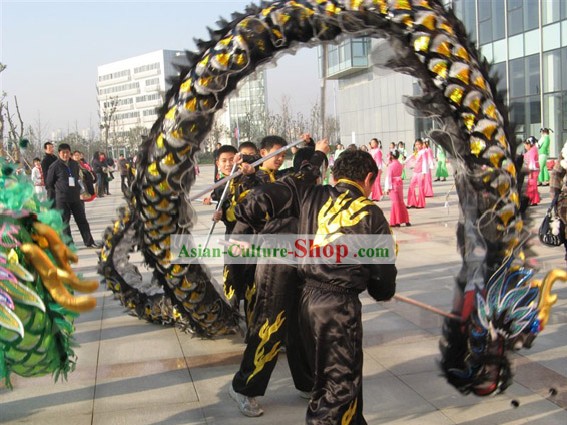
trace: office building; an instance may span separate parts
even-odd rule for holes
[[[141,133],[145,132],[141,129],[149,130],[157,118],[156,109],[162,105],[166,91],[170,88],[169,79],[177,76],[178,72],[174,65],[183,63],[185,56],[184,51],[164,50],[159,50],[153,52],[99,66],[98,71],[97,86],[101,132],[103,139],[107,133],[111,145],[121,145],[129,135],[132,130],[137,129]]]
[[[185,52],[174,50],[159,50],[152,52],[99,66],[98,71],[97,86],[100,120],[101,139],[107,140],[109,150],[122,150],[127,147],[132,148],[140,143],[142,135],[147,134],[158,117],[157,110],[164,103],[165,93],[172,86],[168,83],[179,75],[176,65],[185,63]],[[241,85],[237,95],[232,95],[225,104],[225,110],[216,116],[218,122],[216,136],[222,144],[236,143],[236,139],[247,140],[256,135],[257,129],[266,112],[265,71],[259,71],[246,78]]]
[[[516,124],[515,132],[517,138],[525,138],[532,135],[538,138],[541,126],[553,129],[552,137],[551,156],[557,156],[560,147],[567,138],[567,75],[564,71],[567,67],[567,0],[445,0],[445,4],[453,7],[457,16],[462,20],[473,41],[484,57],[493,64],[493,73],[499,77],[498,89],[505,93],[505,101],[510,108],[510,120]],[[417,118],[402,104],[402,96],[417,94],[418,88],[414,78],[377,67],[375,62],[387,55],[388,48],[384,41],[371,39],[350,39],[336,46],[329,46],[327,73],[327,79],[338,79],[338,109],[343,145],[354,141],[358,144],[365,143],[372,137],[377,137],[387,143],[400,140],[412,143],[415,138],[424,136],[433,125],[431,121]]]

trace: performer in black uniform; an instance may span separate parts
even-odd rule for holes
[[[244,309],[247,327],[250,328],[256,297],[257,288],[254,279],[256,264],[252,262],[244,264],[229,264],[223,269],[225,295],[233,305],[240,305],[240,300],[244,300]],[[285,152],[281,152],[260,165],[254,173],[245,175],[239,180],[238,187],[233,194],[234,206],[243,201],[252,189],[266,183],[272,182],[282,176],[290,173],[294,169],[279,170],[285,159]],[[263,138],[260,143],[260,155],[263,157],[287,145],[287,141],[279,136],[270,135]],[[233,229],[234,238],[238,239],[238,234],[249,235],[256,233],[249,225],[242,222]],[[254,159],[249,154],[248,159]],[[243,154],[243,160],[247,159]],[[248,340],[248,332],[245,339]]]
[[[367,289],[370,295],[378,301],[389,300],[394,294],[397,271],[394,264],[319,264],[300,264],[299,271],[305,282],[299,306],[299,319],[304,345],[315,374],[315,379],[306,419],[307,424],[315,425],[347,423],[352,424],[366,424],[362,411],[362,338],[361,305],[357,294]],[[253,224],[266,215],[273,217],[279,211],[288,210],[299,219],[299,233],[307,235],[339,233],[346,235],[391,235],[389,226],[380,208],[367,198],[378,171],[371,155],[365,152],[346,150],[332,167],[335,186],[314,186],[308,179],[291,176],[256,191],[242,204],[236,208],[239,219]]]
[[[300,339],[297,307],[300,293],[298,285],[299,279],[296,265],[273,264],[261,263],[256,265],[255,275],[256,297],[250,320],[247,336],[247,344],[239,370],[235,375],[230,390],[230,395],[237,403],[242,413],[247,416],[260,416],[263,412],[254,397],[264,395],[282,346],[287,343],[287,358],[295,386],[303,397],[309,398],[313,383],[313,373]],[[298,219],[284,208],[267,220],[264,216],[251,221],[239,219],[239,205],[235,210],[238,225],[251,227],[256,234],[298,234]],[[303,178],[311,184],[315,184],[319,168],[327,159],[325,154],[330,148],[325,140],[318,142],[317,148],[302,148],[295,157],[304,159],[314,171]],[[264,185],[254,189],[249,196],[254,196],[254,192],[263,190]]]

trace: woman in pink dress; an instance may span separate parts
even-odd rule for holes
[[[390,226],[395,227],[399,227],[402,223],[410,227],[409,214],[404,202],[403,184],[402,175],[403,167],[399,160],[399,153],[396,149],[389,152],[389,163],[387,168],[386,177],[384,185],[384,189],[391,199],[391,206],[389,222]]]
[[[423,147],[423,143],[421,139],[416,139],[414,146],[414,150],[415,160],[413,164],[413,174],[411,178],[408,191],[407,204],[407,208],[424,208],[426,203],[425,198],[425,180],[426,166],[427,164],[425,158],[426,158],[425,151]]]
[[[424,182],[425,197],[434,197],[431,171],[434,167],[434,158],[432,150],[430,146],[430,140],[426,138],[424,142],[424,146],[425,156],[426,156],[424,165],[426,168],[424,176],[425,181]]]
[[[383,194],[380,181],[381,179],[383,160],[382,148],[381,141],[373,137],[370,142],[370,153],[375,161],[378,168],[378,174],[373,185],[371,195],[371,199],[375,201],[380,201]]]
[[[529,205],[532,206],[538,205],[541,199],[538,191],[538,187],[539,165],[537,144],[537,140],[531,135],[524,143],[525,150],[524,157],[524,166],[528,171],[526,191],[526,194],[529,200]]]

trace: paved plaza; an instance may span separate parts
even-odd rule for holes
[[[54,383],[52,377],[30,378],[13,377],[13,391],[0,386],[0,424],[112,425],[116,424],[197,425],[298,425],[303,423],[307,404],[293,387],[285,356],[281,355],[266,395],[258,399],[266,412],[260,418],[243,417],[228,394],[228,387],[239,364],[244,345],[241,335],[211,339],[202,339],[172,328],[147,323],[129,315],[108,290],[101,286],[96,294],[98,305],[94,311],[81,315],[76,321],[78,365],[67,381]],[[515,382],[504,394],[483,398],[462,395],[446,383],[437,366],[442,316],[396,301],[377,303],[363,293],[364,357],[364,413],[369,424],[446,425],[452,424],[481,425],[512,424],[567,425],[567,284],[558,282],[554,290],[559,297],[546,328],[530,350],[522,350],[514,355]],[[456,248],[457,196],[451,181],[434,183],[435,197],[427,199],[427,208],[409,211],[413,226],[393,229],[399,245],[397,292],[403,295],[448,311],[451,305],[454,278],[462,262]],[[120,193],[118,180],[113,180],[110,195],[87,205],[87,213],[96,241],[116,216],[115,211],[124,201]],[[548,269],[565,267],[563,248],[547,248],[535,241],[542,276]],[[78,243],[79,262],[74,268],[86,278],[96,278],[97,252]],[[211,206],[195,205],[199,220],[193,233],[206,235],[210,226]],[[548,188],[541,188],[542,204],[532,208],[536,223],[540,223],[549,202]],[[202,189],[212,181],[212,167],[203,165],[194,190]],[[385,199],[378,204],[388,216],[390,202]],[[222,282],[220,266],[210,270]],[[82,240],[73,221],[74,241]],[[225,231],[220,224],[214,231],[220,235]]]

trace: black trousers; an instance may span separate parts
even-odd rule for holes
[[[105,174],[101,172],[96,174],[97,178],[97,196],[104,196],[105,192],[105,186],[106,176]]]
[[[361,304],[357,294],[333,292],[306,286],[302,292],[299,304],[299,325],[302,332],[303,344],[307,349],[307,359],[312,362],[311,366],[314,371],[314,386],[306,417],[306,425],[325,425],[347,423],[354,425],[367,425],[362,413],[363,404],[362,387],[362,372],[363,362],[362,339]]]
[[[127,175],[121,175],[121,189],[124,195],[125,193],[126,195],[129,184],[128,177]]]
[[[297,307],[299,295],[297,269],[290,266],[259,264],[256,267],[255,281],[257,290],[256,301],[253,311],[251,324],[248,330],[248,339],[239,370],[235,375],[232,383],[235,391],[250,397],[260,396],[264,395],[277,360],[282,343],[287,340],[287,358],[296,389],[303,391],[311,391],[313,384],[313,378],[299,334]]]
[[[89,245],[94,244],[94,240],[91,234],[90,227],[86,217],[84,202],[80,201],[69,202],[61,199],[56,199],[56,208],[62,211],[62,217],[65,224],[66,222],[65,232],[71,239],[70,220],[71,215],[72,215],[78,227],[85,245]]]

